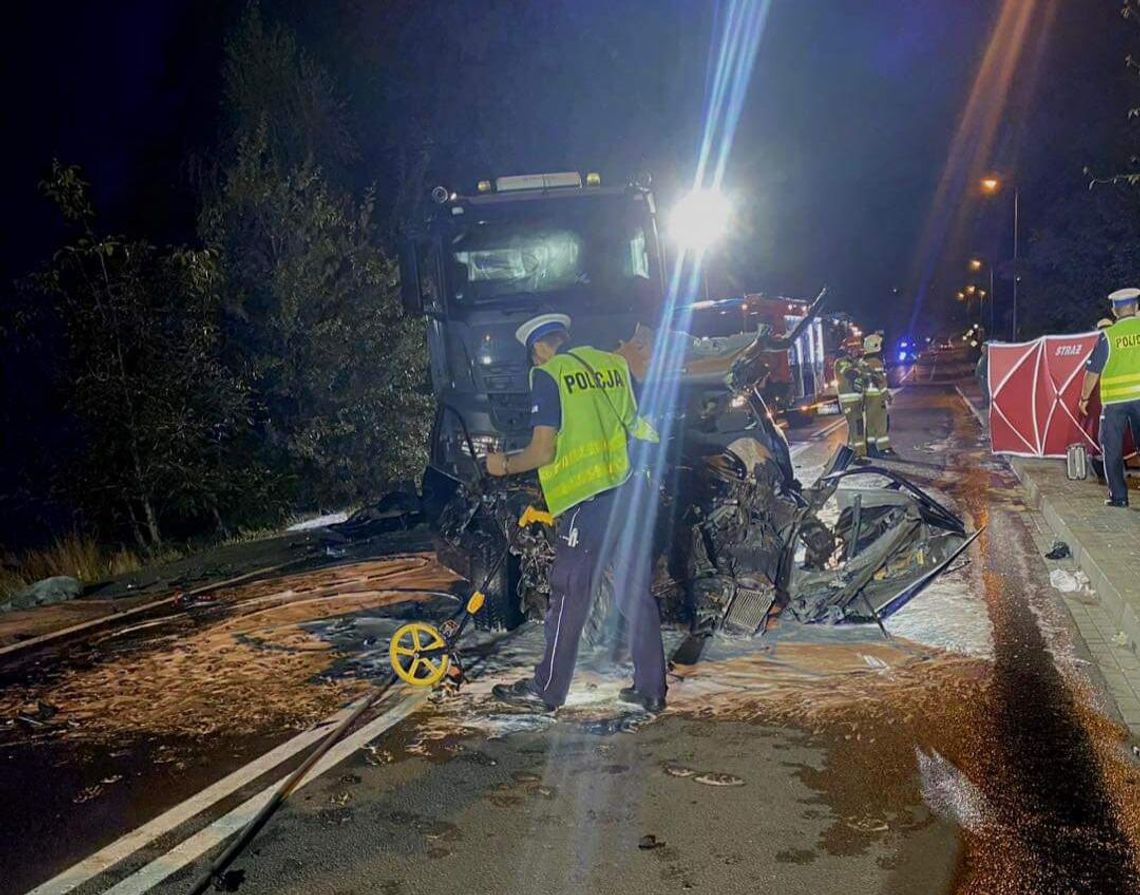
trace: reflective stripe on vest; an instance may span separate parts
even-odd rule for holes
[[[1115,323],[1105,331],[1109,349],[1108,358],[1099,381],[1101,404],[1114,404],[1140,399],[1140,318],[1129,317]]]
[[[637,415],[637,404],[631,387],[628,363],[619,355],[582,346],[573,350],[573,354],[559,354],[538,368],[551,375],[558,387],[562,422],[556,438],[554,460],[537,471],[549,512],[556,517],[593,496],[622,484],[630,475],[628,437],[657,442],[657,434],[648,423]]]

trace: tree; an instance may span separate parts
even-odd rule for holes
[[[1124,184],[1135,187],[1140,186],[1140,171],[1135,170],[1140,164],[1140,146],[1128,157],[1128,165],[1132,170],[1101,177],[1093,176],[1091,170],[1086,168],[1084,173],[1094,177],[1090,186],[1100,184]],[[1121,15],[1127,24],[1132,27],[1134,36],[1140,34],[1140,0],[1122,0]],[[1129,53],[1124,60],[1126,68],[1132,77],[1140,77],[1140,56]],[[1127,121],[1132,125],[1140,124],[1140,105],[1134,105],[1127,110]]]
[[[215,253],[184,248],[160,249],[146,241],[98,233],[96,216],[80,169],[55,162],[40,189],[56,204],[75,236],[56,253],[47,268],[27,281],[34,292],[47,298],[64,332],[69,354],[69,408],[79,422],[84,443],[83,461],[68,472],[68,482],[88,514],[107,531],[128,524],[140,546],[150,550],[162,544],[164,523],[184,524],[189,518],[212,518],[220,524],[246,410],[246,392],[221,364],[219,274]]]
[[[226,361],[251,390],[254,423],[276,467],[286,470],[297,498],[305,504],[327,504],[365,497],[422,470],[426,452],[430,399],[423,323],[401,314],[396,266],[381,247],[375,223],[376,199],[372,190],[357,198],[330,177],[350,157],[348,131],[328,76],[299,50],[293,37],[282,28],[266,29],[254,5],[228,46],[225,70],[228,127],[214,183],[207,188],[200,221],[200,236],[217,256],[224,276]],[[281,121],[281,109],[299,111],[292,120]]]

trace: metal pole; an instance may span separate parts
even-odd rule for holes
[[[1019,245],[1019,188],[1015,187],[1014,200],[1014,257],[1012,311],[1013,315],[1012,325],[1013,329],[1013,342],[1018,340],[1018,315]]]
[[[990,308],[990,322],[989,331],[987,335],[989,339],[994,337],[996,297],[994,290],[994,266],[992,259],[989,264],[989,296],[991,301]]]

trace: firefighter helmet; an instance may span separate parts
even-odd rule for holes
[[[873,333],[868,335],[864,338],[863,345],[864,352],[868,354],[877,354],[881,352],[882,347],[883,337],[881,333]]]

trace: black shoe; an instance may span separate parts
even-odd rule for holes
[[[655,714],[665,710],[666,704],[664,697],[652,698],[633,688],[622,688],[619,694],[619,701],[640,707],[651,714]]]
[[[1127,498],[1119,500],[1110,497],[1110,498],[1105,499],[1104,503],[1106,507],[1125,508],[1129,508],[1129,502]]]
[[[492,687],[492,695],[497,701],[513,707],[535,712],[547,713],[555,711],[556,707],[545,702],[535,689],[531,678],[517,681],[511,685],[499,684]]]

